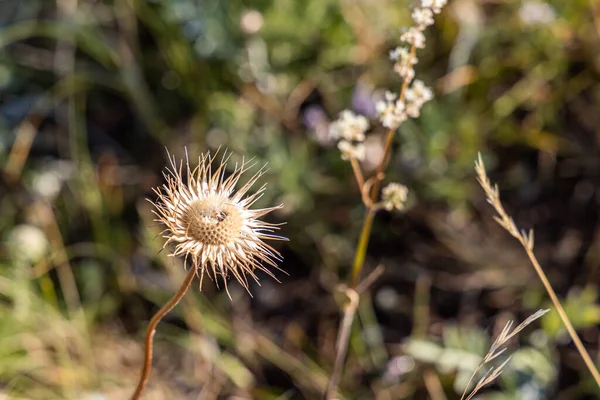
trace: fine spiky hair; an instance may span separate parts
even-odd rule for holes
[[[184,262],[189,257],[200,276],[200,289],[205,272],[218,285],[217,275],[220,275],[227,292],[227,278],[230,273],[250,293],[249,288],[248,275],[258,283],[258,278],[254,270],[260,270],[277,280],[267,266],[282,270],[276,265],[281,259],[281,254],[263,240],[288,240],[284,237],[273,234],[280,224],[274,224],[262,221],[259,218],[284,205],[254,210],[249,208],[264,194],[266,183],[252,194],[247,194],[251,188],[266,171],[266,166],[261,167],[237,191],[235,187],[244,173],[255,166],[254,162],[246,160],[236,163],[232,172],[227,176],[226,167],[232,153],[224,151],[219,161],[216,161],[218,151],[213,155],[208,151],[199,157],[197,166],[192,169],[186,151],[186,159],[178,162],[173,155],[168,154],[170,165],[163,174],[166,180],[164,185],[153,190],[158,197],[154,203],[155,209],[153,213],[158,217],[155,221],[163,223],[166,228],[162,233],[166,240],[163,249],[172,243],[174,247],[170,256],[184,256]]]

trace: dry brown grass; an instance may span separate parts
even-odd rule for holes
[[[510,360],[510,356],[499,365],[491,368],[482,376],[470,392],[468,391],[474,378],[481,369],[487,364],[491,362],[506,351],[506,345],[510,339],[514,337],[527,326],[551,310],[546,309],[540,310],[530,316],[524,321],[512,330],[513,321],[508,321],[504,328],[491,345],[490,349],[476,368],[470,378],[461,397],[461,400],[469,400],[480,390],[485,386],[491,383],[502,373],[504,368]]]
[[[588,353],[575,330],[550,283],[546,275],[534,254],[534,233],[532,229],[528,232],[521,230],[520,232],[513,220],[504,209],[500,199],[498,186],[489,180],[481,155],[479,154],[478,159],[475,163],[475,168],[479,183],[485,192],[487,200],[492,206],[498,214],[494,218],[501,226],[520,242],[547,292],[553,304],[582,358],[593,377],[598,387],[600,387],[600,374],[597,368]]]

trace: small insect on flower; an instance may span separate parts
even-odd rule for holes
[[[226,165],[232,154],[224,151],[219,162],[215,162],[216,154],[206,152],[199,157],[198,166],[192,169],[187,154],[185,163],[181,160],[177,162],[175,156],[169,155],[170,165],[163,174],[167,183],[153,191],[158,195],[153,212],[157,217],[156,221],[166,225],[162,235],[166,240],[163,249],[173,242],[174,246],[170,256],[184,256],[185,260],[190,259],[200,276],[200,290],[205,272],[218,285],[217,275],[220,275],[228,295],[227,280],[229,274],[233,275],[242,286],[250,293],[249,288],[248,275],[258,283],[258,278],[254,271],[260,270],[277,280],[267,266],[282,270],[276,265],[281,259],[281,254],[263,240],[287,240],[287,238],[273,234],[281,224],[274,224],[262,221],[258,218],[284,206],[280,205],[274,207],[259,209],[249,208],[262,196],[267,184],[262,185],[255,193],[248,194],[249,189],[266,173],[266,166],[262,167],[237,190],[235,188],[243,174],[253,167],[256,163],[242,160],[241,164],[236,163],[233,172],[226,176]]]

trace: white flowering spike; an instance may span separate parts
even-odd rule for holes
[[[443,7],[447,4],[447,0],[422,0],[421,3],[421,7],[423,8],[427,8],[431,9],[432,12],[436,14],[440,13]]]
[[[415,80],[412,84],[410,88],[405,91],[406,113],[409,117],[416,118],[420,116],[420,110],[425,103],[433,98],[433,94],[430,88],[426,87],[423,82],[419,80]]]
[[[415,48],[425,48],[425,37],[422,31],[416,27],[411,27],[405,32],[401,35],[400,40],[409,44],[415,46]]]
[[[405,105],[404,101],[397,99],[395,94],[388,91],[385,95],[385,99],[376,103],[376,109],[379,115],[380,121],[384,127],[394,130],[398,128],[402,122],[404,122],[408,117],[405,109]]]
[[[412,18],[416,25],[418,29],[423,30],[434,23],[433,15],[433,11],[429,8],[415,8],[412,13]]]
[[[408,189],[403,185],[396,183],[389,183],[382,191],[382,201],[383,205],[386,210],[390,211],[394,209],[399,210],[404,210],[408,195]]]
[[[409,49],[405,47],[398,47],[391,51],[390,52],[390,59],[395,61],[394,66],[394,71],[400,75],[404,80],[410,82],[414,78],[415,72],[413,67],[418,61],[417,57],[411,54]]]
[[[369,128],[368,120],[363,115],[358,115],[349,110],[345,110],[340,113],[339,118],[330,125],[329,132],[329,137],[336,140],[341,139],[348,141],[356,141],[361,142],[365,140],[365,133]]]
[[[389,57],[392,61],[396,61],[401,58],[403,58],[404,54],[408,55],[409,53],[408,49],[404,47],[397,47],[395,48],[389,52]]]
[[[365,159],[366,151],[365,147],[363,143],[358,143],[354,144],[348,141],[344,140],[340,140],[338,144],[338,149],[340,150],[342,159],[347,160],[355,159],[359,161],[363,161]]]

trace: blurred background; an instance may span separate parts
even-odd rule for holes
[[[1,0],[0,15],[0,399],[125,399],[132,394],[143,358],[142,341],[148,319],[170,298],[183,278],[182,261],[166,257],[147,199],[155,199],[151,188],[162,184],[167,149],[180,158],[186,148],[193,157],[220,146],[270,165],[267,192],[258,206],[284,203],[286,207],[270,217],[272,222],[287,222],[281,232],[291,240],[277,245],[284,257],[278,283],[264,275],[252,299],[236,284],[229,285],[233,300],[206,281],[202,293],[194,288],[158,328],[152,378],[145,399],[317,399],[324,390],[332,368],[341,300],[337,287],[347,279],[364,211],[350,169],[326,134],[329,124],[345,107],[373,118],[364,169],[371,172],[381,155],[384,130],[375,123],[374,103],[387,87],[396,91],[400,84],[387,55],[398,44],[402,26],[410,25],[410,2],[394,0],[170,0]],[[506,208],[521,228],[536,228],[536,253],[594,359],[599,359],[600,311],[597,301],[600,266],[599,184],[600,178],[600,1],[452,0],[427,33],[427,48],[420,52],[416,76],[434,88],[435,99],[424,106],[420,119],[406,122],[399,131],[387,178],[410,187],[409,206],[404,214],[379,213],[376,219],[364,274],[383,264],[384,273],[361,299],[341,388],[349,399],[458,399],[473,369],[508,319],[520,320],[551,304],[519,245],[495,223],[472,171],[476,153],[482,152],[492,179],[499,183]],[[554,312],[528,327],[511,346],[512,360],[500,379],[480,395],[480,399],[598,399],[593,382]]]

